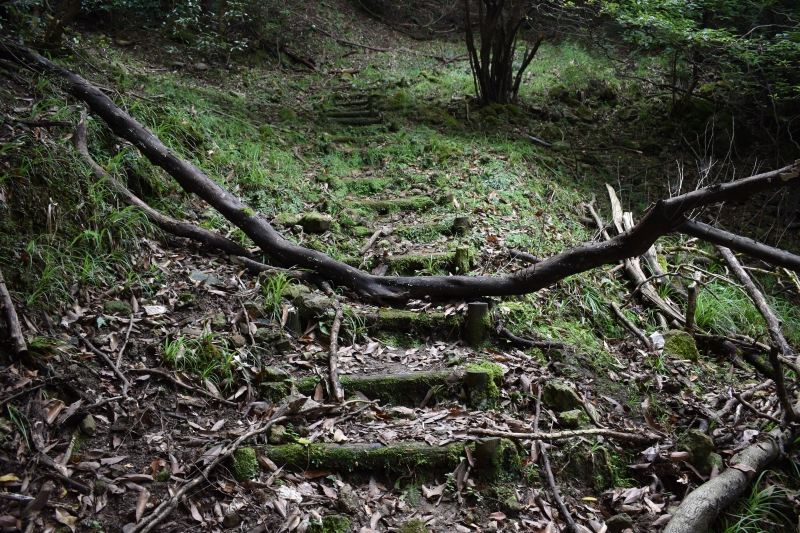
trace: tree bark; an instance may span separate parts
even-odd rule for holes
[[[8,329],[8,333],[11,343],[11,347],[15,355],[23,355],[27,354],[27,346],[22,333],[20,324],[14,306],[13,302],[6,286],[2,271],[0,271],[0,305],[2,303],[3,311]]]
[[[685,498],[666,527],[663,533],[692,533],[708,530],[718,515],[738,498],[767,465],[779,456],[782,450],[792,439],[795,435],[793,431],[776,428],[759,440],[731,458],[730,467],[715,478],[697,488]],[[799,404],[794,408],[800,408]]]
[[[248,235],[278,266],[303,268],[319,273],[338,285],[349,287],[363,297],[377,301],[405,300],[409,298],[499,296],[527,294],[551,285],[569,276],[644,253],[660,236],[678,230],[685,221],[684,214],[694,209],[714,203],[750,197],[759,192],[794,185],[799,182],[800,165],[793,165],[736,181],[703,188],[654,204],[633,229],[605,242],[587,242],[549,258],[538,264],[501,277],[473,276],[380,277],[371,275],[333,259],[323,253],[302,247],[287,240],[264,219],[254,214],[251,209],[192,164],[178,157],[150,132],[116,105],[109,97],[78,75],[60,67],[28,49],[5,41],[0,48],[0,56],[24,64],[34,70],[56,76],[65,81],[66,88],[77,98],[87,103],[93,112],[105,121],[114,133],[132,143],[155,165],[160,166],[176,180],[186,192],[197,194]]]

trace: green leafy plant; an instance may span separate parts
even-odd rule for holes
[[[285,292],[291,281],[282,272],[275,275],[268,277],[266,283],[262,285],[262,291],[265,301],[265,309],[272,319],[276,319],[281,317],[281,301]]]

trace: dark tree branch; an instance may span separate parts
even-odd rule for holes
[[[88,104],[94,113],[104,120],[115,134],[131,142],[155,165],[160,166],[176,180],[186,192],[194,193],[211,205],[230,221],[239,227],[277,264],[284,267],[300,267],[319,273],[338,285],[349,287],[362,296],[379,301],[426,297],[497,296],[526,294],[551,285],[569,276],[644,253],[661,236],[679,229],[685,222],[684,215],[691,210],[711,204],[741,198],[748,198],[759,192],[796,185],[799,166],[794,165],[732,182],[704,188],[653,204],[635,227],[606,242],[588,242],[551,257],[537,264],[504,277],[472,276],[387,277],[374,276],[335,260],[323,253],[299,246],[287,240],[264,219],[254,214],[251,209],[192,164],[178,157],[149,131],[122,110],[105,94],[78,75],[62,68],[26,48],[4,41],[0,56],[19,62],[35,70],[61,78],[74,96]]]
[[[757,242],[752,239],[724,231],[694,220],[687,219],[679,229],[680,232],[713,244],[726,247],[754,258],[760,259],[768,263],[795,271],[800,273],[800,256]]]

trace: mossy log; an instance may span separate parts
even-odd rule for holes
[[[386,139],[380,135],[325,135],[323,138],[329,142],[353,144],[368,144],[374,142],[379,142]]]
[[[346,395],[352,394],[358,391],[371,399],[375,399],[394,405],[403,405],[411,407],[418,407],[431,389],[455,392],[459,388],[463,372],[457,371],[440,371],[399,374],[380,374],[363,376],[349,375],[339,376]],[[296,381],[296,388],[301,394],[312,395],[319,381],[318,377],[312,377]]]
[[[258,447],[260,452],[279,466],[288,465],[301,469],[316,468],[323,468],[350,472],[359,470],[405,475],[417,468],[422,468],[421,473],[427,473],[433,471],[451,471],[459,464],[464,453],[464,443],[456,443],[444,446],[431,446],[418,443],[399,443],[386,446],[379,443],[336,444],[328,443],[315,443],[307,445],[292,444],[273,446],[267,445]]]

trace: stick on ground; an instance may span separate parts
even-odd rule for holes
[[[336,312],[330,335],[329,368],[329,376],[332,394],[336,403],[340,403],[344,402],[344,390],[339,378],[338,363],[338,337],[343,315],[343,308],[341,304],[337,302],[336,307]]]
[[[13,302],[6,286],[2,271],[0,271],[0,304],[2,304],[4,317],[7,325],[13,352],[18,355],[22,355],[27,354],[27,346],[22,333],[20,324],[14,306]]]

